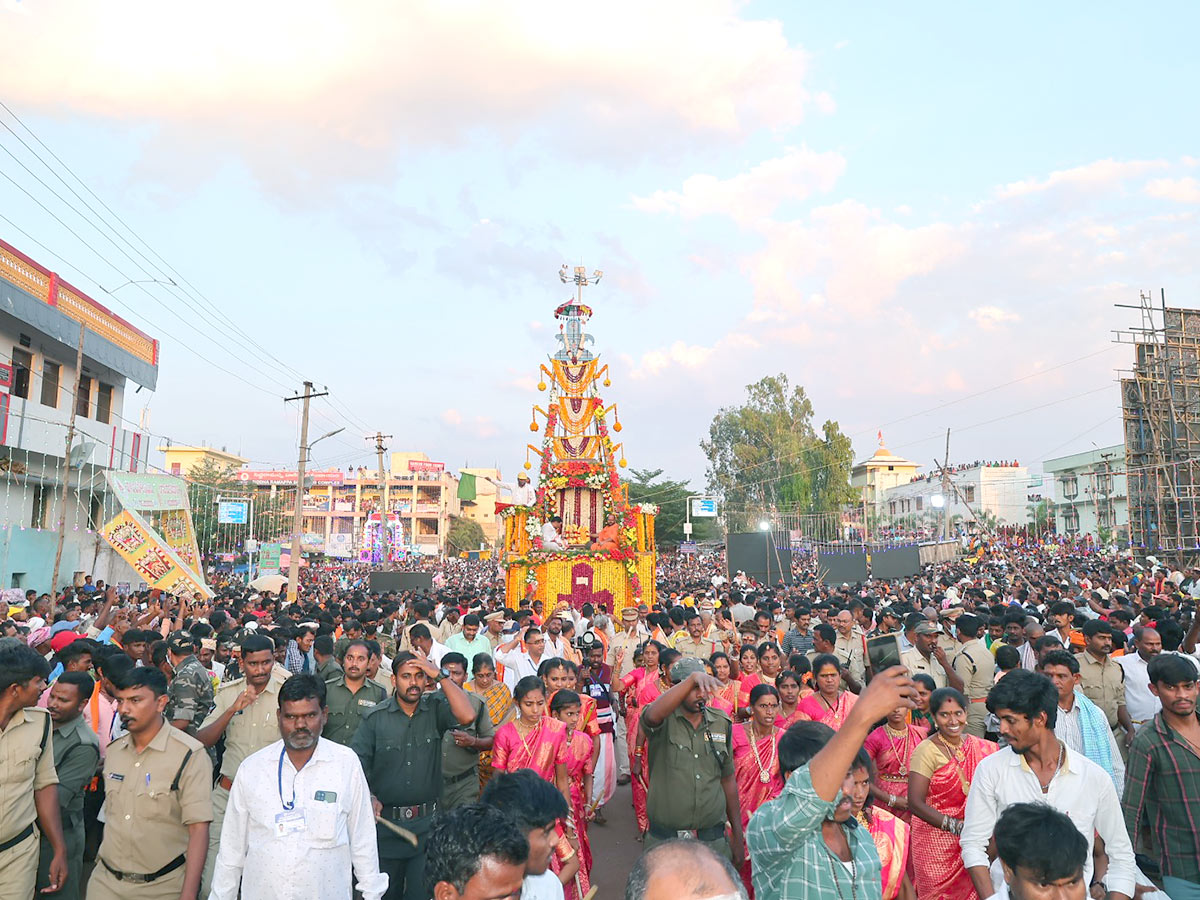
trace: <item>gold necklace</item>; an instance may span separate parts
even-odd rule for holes
[[[900,764],[899,775],[905,777],[908,773],[907,762],[910,754],[909,741],[910,733],[906,728],[903,734],[901,748],[897,749],[896,744],[892,737],[893,732],[890,726],[885,724],[885,732],[887,736],[894,753]]]
[[[766,766],[764,766],[758,749],[752,722],[745,722],[744,728],[755,759],[756,764],[759,770],[759,781],[765,785],[771,781],[771,769],[775,763],[777,746],[772,737],[770,755]]]

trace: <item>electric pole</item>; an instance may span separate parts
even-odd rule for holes
[[[291,540],[287,598],[290,603],[295,603],[298,596],[298,586],[303,520],[303,501],[305,469],[309,449],[308,442],[309,410],[310,400],[314,397],[327,396],[328,392],[312,393],[313,383],[305,380],[303,394],[285,399],[285,403],[303,399],[302,419],[293,525]]]
[[[383,440],[393,438],[392,434],[387,436],[378,431],[374,436],[366,436],[365,440],[376,440],[375,449],[378,455],[378,478],[380,485],[380,514],[381,526],[380,539],[382,550],[381,560],[385,571],[391,570],[390,559],[389,502],[388,484],[384,466],[384,453],[387,449]]]
[[[950,482],[948,469],[950,434],[951,429],[947,428],[946,445],[942,468],[942,494],[944,498],[942,516],[942,538],[943,542],[947,541],[949,536],[949,523],[948,505],[950,498]],[[957,496],[957,490],[954,495]]]
[[[75,430],[76,417],[83,364],[83,347],[86,329],[81,322],[77,349],[74,391],[70,399],[71,411],[66,437],[63,482],[58,521],[57,545],[51,583],[49,621],[53,624],[58,598],[58,580],[65,537],[65,524],[71,468],[71,453]]]

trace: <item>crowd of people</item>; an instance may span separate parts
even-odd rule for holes
[[[458,560],[437,564],[432,590],[370,594],[365,569],[312,568],[296,603],[230,583],[208,601],[141,592],[126,597],[91,579],[59,596],[9,596],[0,647],[0,897],[327,898],[573,898],[616,895],[621,886],[593,863],[614,803],[631,803],[640,853],[625,888],[627,897],[867,900],[1200,896],[1200,722],[1197,715],[1200,571],[1056,547],[1019,546],[890,581],[829,585],[800,557],[787,584],[764,585],[726,568],[720,553],[661,558],[655,601],[615,610],[522,600],[510,609],[495,562]]]

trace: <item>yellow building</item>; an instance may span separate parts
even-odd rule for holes
[[[238,469],[245,464],[247,460],[224,450],[206,447],[174,445],[157,447],[158,451],[164,453],[165,459],[164,468],[171,474],[185,478],[192,468],[203,464],[207,460],[217,467]]]
[[[881,513],[885,493],[890,489],[910,482],[921,467],[916,463],[894,455],[885,447],[881,435],[879,446],[872,457],[855,465],[851,472],[851,485],[858,493],[857,501],[872,509],[876,515]]]

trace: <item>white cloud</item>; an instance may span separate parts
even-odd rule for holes
[[[995,306],[982,306],[971,310],[967,315],[977,323],[982,330],[994,330],[1005,324],[1019,322],[1021,318],[1020,314]]]
[[[456,409],[452,408],[446,408],[441,415],[441,420],[446,424],[454,427],[461,426],[463,422],[462,414]]]
[[[1164,178],[1151,180],[1145,185],[1145,191],[1148,196],[1189,204],[1200,204],[1200,181],[1192,177],[1186,177],[1177,179]]]
[[[1165,167],[1167,163],[1161,160],[1119,161],[1110,158],[1096,161],[1068,169],[1055,171],[1043,178],[1034,178],[1010,183],[997,188],[996,195],[1002,199],[1023,197],[1059,188],[1066,188],[1085,191],[1114,185]]]
[[[846,161],[839,153],[817,152],[801,147],[789,149],[783,156],[762,162],[746,172],[724,180],[708,174],[697,174],[686,179],[679,191],[657,191],[645,197],[633,197],[634,208],[651,213],[673,213],[690,220],[707,215],[725,215],[742,225],[749,225],[770,215],[785,201],[804,201],[815,192],[829,192],[845,170]]]
[[[800,122],[812,100],[805,86],[807,55],[787,40],[779,21],[746,18],[737,0],[617,0],[602,4],[561,3],[550,0],[415,0],[404,4],[375,0],[354,3],[215,0],[200,7],[145,0],[77,1],[54,4],[22,4],[25,15],[8,17],[0,31],[0,54],[6,61],[0,84],[7,102],[22,110],[90,115],[134,124],[148,121],[195,144],[227,146],[250,159],[261,175],[280,165],[347,179],[387,171],[397,147],[435,148],[462,142],[482,132],[510,143],[535,131],[543,143],[558,143],[595,158],[640,156],[702,136],[709,141],[739,140],[760,129],[785,130]]]

